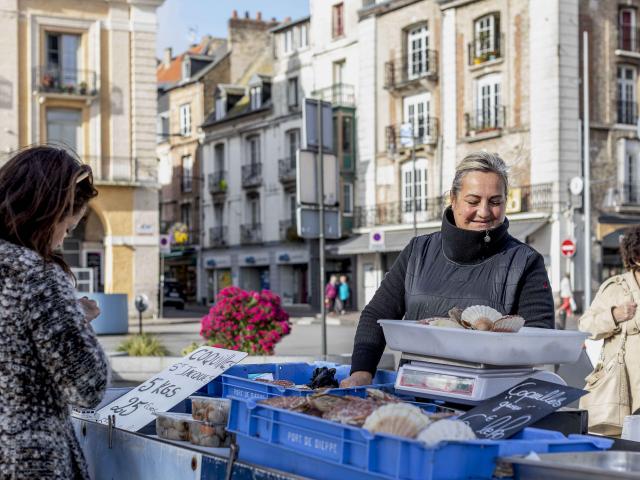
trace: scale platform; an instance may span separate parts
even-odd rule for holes
[[[403,353],[401,359],[401,363],[396,380],[395,387],[397,392],[423,398],[439,400],[455,403],[474,405],[499,394],[528,378],[534,378],[562,385],[566,385],[563,379],[554,373],[549,371],[535,369],[531,366],[508,367],[446,360],[443,359]]]

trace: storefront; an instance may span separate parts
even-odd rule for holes
[[[301,304],[305,304],[309,303],[309,253],[305,250],[283,250],[276,252],[276,260],[279,282],[278,292],[282,299],[283,305]]]
[[[206,299],[209,304],[213,303],[218,293],[223,289],[232,285],[231,260],[230,256],[215,256],[205,258],[204,262],[207,284]]]

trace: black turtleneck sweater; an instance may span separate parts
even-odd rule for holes
[[[486,304],[506,314],[517,314],[525,318],[527,327],[554,328],[554,305],[543,257],[532,248],[508,235],[509,220],[486,233],[460,229],[456,225],[450,207],[444,213],[441,231],[413,239],[400,255],[381,283],[373,298],[362,312],[355,337],[351,371],[368,371],[374,374],[386,344],[382,329],[376,322],[380,319],[418,319],[433,316],[445,316],[448,310],[456,306],[464,308],[473,304]]]

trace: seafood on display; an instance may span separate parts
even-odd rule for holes
[[[204,421],[219,424],[226,423],[228,419],[231,401],[228,399],[199,396],[191,396],[190,398],[192,405],[192,415],[194,420]]]
[[[471,428],[464,422],[460,420],[446,419],[432,422],[418,434],[417,439],[428,447],[433,447],[443,441],[456,441],[475,440],[477,437]]]
[[[414,438],[425,428],[431,423],[430,418],[417,407],[406,403],[394,403],[381,406],[369,415],[363,425],[364,428],[374,433],[385,433],[410,438]]]
[[[226,424],[216,424],[195,420],[191,420],[190,422],[188,439],[192,444],[201,446],[217,448],[229,446],[231,440],[226,429]]]
[[[166,413],[156,413],[156,433],[160,438],[172,440],[180,440],[185,441],[189,439],[189,424],[192,419],[191,415],[183,413],[164,412]]]
[[[516,315],[503,315],[496,310],[490,307],[482,305],[474,305],[463,310],[457,307],[448,311],[449,317],[435,317],[419,320],[418,323],[436,327],[461,328],[482,331],[510,333],[516,333],[524,326],[525,322],[523,317]]]

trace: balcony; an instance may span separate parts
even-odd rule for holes
[[[607,189],[603,203],[603,209],[617,211],[617,212],[632,211],[637,212],[640,208],[640,184],[636,183],[620,183]]]
[[[295,158],[290,157],[283,159],[279,160],[279,179],[281,183],[286,184],[296,183],[296,167]]]
[[[262,243],[262,229],[260,223],[251,223],[249,224],[244,224],[240,225],[240,237],[241,244],[245,245]]]
[[[280,233],[280,240],[284,242],[286,241],[291,242],[297,241],[301,240],[297,233],[297,223],[295,219],[288,219],[280,221],[279,229]]]
[[[468,43],[468,61],[470,66],[479,65],[502,58],[503,54],[503,36],[499,32],[495,32],[492,34],[487,34],[476,36],[473,41]]]
[[[47,67],[39,66],[33,68],[33,87],[34,91],[42,95],[65,96],[71,96],[87,98],[92,98],[98,95],[96,76],[95,72],[87,70],[69,70],[56,67]]]
[[[355,108],[355,89],[353,85],[345,84],[334,84],[332,86],[314,91],[311,95],[314,98],[324,101],[331,102],[333,107],[346,107]]]
[[[437,73],[438,59],[437,52],[433,50],[429,50],[426,52],[421,52],[423,55],[416,57],[405,56],[385,63],[385,82],[384,87],[387,89],[398,89],[424,79],[433,79],[437,78]]]
[[[467,137],[481,136],[485,134],[498,133],[505,127],[505,120],[506,110],[504,106],[498,106],[479,109],[465,114],[466,132]]]
[[[507,214],[518,213],[547,212],[551,212],[553,208],[553,183],[538,184],[519,186],[513,186],[509,188],[506,209]]]
[[[208,175],[208,186],[210,194],[214,196],[222,196],[226,195],[228,187],[227,175],[227,171],[219,171]]]
[[[631,53],[640,53],[640,28],[629,25],[618,25],[618,50],[619,50],[618,54]]]
[[[228,245],[227,226],[217,226],[209,228],[209,246],[216,248],[221,247],[225,247]]]
[[[437,144],[439,132],[438,125],[438,119],[434,117],[427,117],[425,122],[419,123],[415,138],[413,138],[411,124],[393,125],[386,126],[386,146],[387,150],[390,154],[394,154],[404,149],[408,149],[414,146],[417,148],[422,148],[426,146],[432,146]],[[406,126],[406,131],[403,127]]]
[[[242,188],[252,188],[260,186],[262,183],[262,163],[254,163],[242,166]]]
[[[617,124],[636,125],[638,117],[637,112],[637,102],[632,101],[617,100]]]
[[[133,157],[111,157],[89,156],[82,156],[83,161],[91,166],[94,180],[99,183],[134,183],[139,181],[139,168],[138,159]]]

